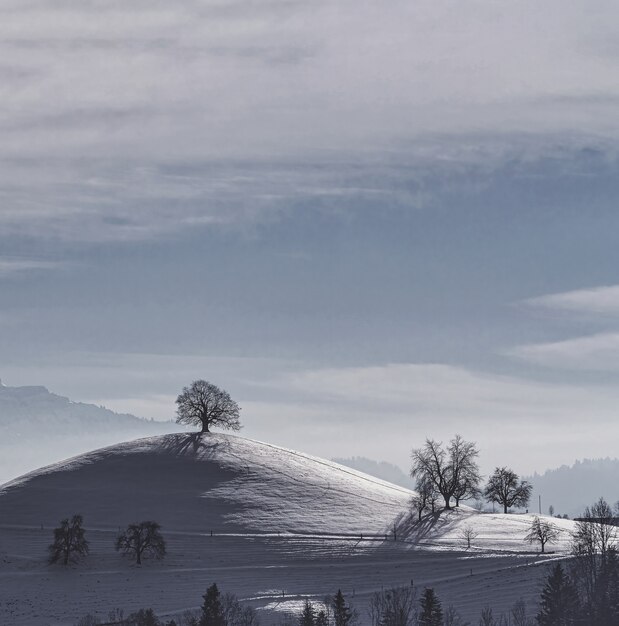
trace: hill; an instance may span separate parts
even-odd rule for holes
[[[356,456],[347,458],[332,458],[333,461],[340,464],[377,477],[392,483],[398,485],[411,489],[415,489],[415,481],[398,466],[389,462],[372,460],[366,457]]]
[[[215,434],[177,434],[144,439],[105,448],[33,472],[0,487],[0,622],[17,626],[70,625],[88,611],[102,615],[119,606],[131,611],[150,605],[161,615],[174,615],[199,605],[206,586],[214,581],[225,591],[232,591],[264,610],[263,623],[273,623],[277,611],[297,609],[305,597],[321,598],[339,588],[353,600],[364,616],[371,593],[391,585],[433,585],[446,603],[455,603],[472,620],[486,603],[504,611],[520,596],[535,602],[546,559],[535,555],[523,540],[530,516],[481,515],[469,509],[425,516],[420,524],[409,512],[410,491],[317,457],[235,436]],[[169,552],[162,562],[146,562],[140,568],[119,556],[112,548],[118,529],[131,522],[149,519],[161,523]],[[57,521],[75,513],[83,514],[92,552],[79,564],[66,568],[46,564],[46,549]],[[465,550],[460,534],[464,525],[472,525],[478,533],[471,550]],[[562,541],[553,549],[564,552],[572,522],[561,521]]]
[[[52,393],[44,386],[32,386],[10,387],[0,383],[0,484],[23,473],[76,454],[136,437],[172,432],[179,429],[173,422],[159,422],[144,419],[128,414],[119,414],[100,406],[72,401],[68,398]]]

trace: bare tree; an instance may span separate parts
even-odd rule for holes
[[[67,565],[72,555],[86,556],[89,551],[89,546],[88,542],[85,538],[85,531],[83,527],[83,520],[82,516],[78,514],[73,516],[70,521],[67,517],[61,521],[59,527],[54,530],[54,541],[48,548],[50,554],[49,559],[49,563],[55,563],[61,560],[64,565]]]
[[[496,503],[502,505],[504,510],[506,514],[511,506],[524,507],[528,504],[532,490],[532,486],[526,481],[520,481],[518,475],[510,469],[505,467],[499,468],[497,467],[490,478],[484,491],[484,495],[487,501]]]
[[[471,542],[477,538],[479,534],[472,526],[467,524],[462,529],[459,536],[466,544],[467,549],[471,549]]]
[[[491,607],[487,606],[482,609],[480,617],[479,626],[495,626],[496,622],[493,616],[493,612]]]
[[[450,442],[447,448],[443,448],[442,443],[427,438],[424,447],[412,450],[412,459],[411,476],[430,482],[440,494],[444,500],[446,509],[451,509],[451,499],[456,497],[456,506],[462,497],[476,489],[480,479],[478,467],[476,460],[479,453],[474,442],[466,442],[460,435],[456,435]]]
[[[477,471],[466,474],[456,486],[453,496],[455,500],[456,507],[460,505],[460,500],[476,499],[481,496],[481,491],[478,486],[481,479],[481,477]]]
[[[117,551],[121,551],[125,554],[130,554],[135,556],[137,565],[140,565],[143,556],[151,556],[155,558],[160,559],[164,557],[166,552],[166,544],[160,532],[160,525],[153,521],[144,521],[139,523],[131,524],[117,538],[115,546]]]
[[[232,400],[229,394],[215,385],[203,380],[196,380],[188,387],[184,387],[182,393],[176,398],[177,410],[177,423],[201,426],[201,432],[210,432],[210,427],[214,426],[234,430],[240,430],[241,426],[239,420],[240,408],[236,402]]]
[[[526,604],[523,599],[521,598],[515,602],[510,611],[512,620],[513,622],[513,626],[530,626],[533,622],[527,618]]]
[[[414,590],[412,586],[410,587],[396,587],[378,592],[374,593],[370,600],[369,615],[372,626],[412,626],[415,617],[414,604]]]
[[[541,547],[541,553],[544,553],[546,544],[556,542],[560,533],[559,529],[553,524],[545,520],[540,520],[539,516],[535,516],[525,537],[525,540],[532,544],[535,543],[539,543]]]
[[[592,601],[601,566],[605,564],[610,552],[616,550],[616,528],[614,524],[614,518],[612,509],[604,499],[600,498],[591,508],[587,507],[582,516],[576,523],[572,538],[572,553],[575,558],[573,563],[579,579],[582,583],[585,594],[589,603]]]
[[[429,508],[434,513],[437,496],[436,488],[433,483],[424,477],[417,481],[416,488],[416,495],[411,498],[411,507],[417,512],[418,518],[420,522],[424,511]]]

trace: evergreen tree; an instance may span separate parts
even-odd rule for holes
[[[329,626],[329,622],[325,610],[321,610],[317,613],[315,621],[315,626]]]
[[[306,599],[304,607],[299,619],[299,626],[315,626],[316,622],[315,611],[313,606],[311,602]]]
[[[594,589],[592,605],[587,612],[591,615],[593,623],[600,626],[613,626],[619,623],[619,565],[615,549],[612,547],[608,549],[605,560],[602,561]]]
[[[421,613],[419,617],[419,626],[443,626],[443,613],[440,601],[432,588],[426,588],[420,601],[421,607]]]
[[[339,588],[332,600],[333,616],[335,626],[348,626],[354,618],[354,613],[351,608],[347,605],[344,596]]]
[[[152,609],[141,609],[137,612],[130,615],[127,619],[127,623],[133,626],[160,626],[161,624],[157,617],[154,613]]]
[[[221,600],[221,595],[215,583],[212,584],[207,590],[203,598],[202,614],[199,622],[199,626],[226,626],[224,612]]]
[[[540,626],[569,626],[577,624],[579,606],[576,589],[559,562],[553,568],[547,579],[541,594],[540,612],[537,617],[537,621]]]
[[[67,565],[72,554],[77,554],[83,556],[89,553],[89,548],[88,542],[85,538],[85,531],[82,526],[83,520],[82,515],[74,515],[70,521],[68,518],[62,520],[59,527],[54,530],[54,541],[48,548],[50,555],[49,559],[50,563],[55,563],[61,560],[64,565]]]

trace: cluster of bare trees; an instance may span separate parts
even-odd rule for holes
[[[526,481],[522,481],[514,471],[505,467],[496,468],[482,492],[480,487],[481,479],[477,462],[479,451],[474,442],[465,441],[460,435],[456,435],[446,446],[432,439],[427,439],[423,447],[412,450],[412,459],[411,476],[416,479],[416,494],[411,503],[420,521],[425,510],[435,512],[438,502],[442,499],[445,509],[452,509],[452,501],[457,508],[462,500],[484,497],[488,501],[501,505],[507,514],[509,507],[524,507],[528,504],[533,487]]]
[[[136,564],[140,565],[143,557],[149,556],[159,559],[164,558],[166,551],[165,541],[160,531],[160,525],[153,521],[143,521],[138,523],[131,524],[123,531],[119,533],[115,543],[115,549],[125,555],[129,555],[136,559]],[[82,516],[78,514],[69,519],[63,519],[54,531],[54,540],[48,549],[50,554],[49,559],[50,564],[61,562],[67,566],[70,560],[75,560],[89,553],[89,543],[86,539]]]
[[[479,452],[474,442],[467,442],[460,435],[456,435],[445,448],[442,443],[431,439],[427,439],[424,446],[412,451],[412,459],[411,476],[417,480],[420,495],[424,494],[424,501],[419,503],[418,509],[423,505],[422,511],[429,505],[433,507],[439,497],[443,499],[445,509],[451,509],[452,499],[458,507],[461,499],[475,498],[481,493],[478,486],[481,480],[477,459]]]

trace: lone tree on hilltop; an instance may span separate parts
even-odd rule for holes
[[[177,410],[177,423],[201,426],[201,432],[209,432],[211,426],[218,426],[225,429],[240,430],[241,426],[239,419],[240,408],[236,402],[232,400],[229,394],[215,385],[204,380],[196,380],[188,387],[184,387],[182,393],[176,398]]]
[[[85,538],[85,531],[82,525],[84,520],[81,515],[74,515],[70,520],[67,518],[62,520],[59,527],[54,530],[54,542],[50,545],[48,549],[50,553],[49,562],[54,563],[61,561],[64,565],[68,564],[69,560],[73,554],[83,556],[88,554],[89,550],[89,546],[88,542]]]
[[[166,553],[166,544],[160,532],[160,525],[153,521],[144,521],[139,523],[131,524],[117,538],[115,546],[116,550],[120,551],[124,554],[134,555],[136,559],[136,564],[141,565],[142,556],[151,556],[155,558],[160,559],[164,557]]]
[[[539,543],[541,547],[541,553],[545,553],[545,545],[548,543],[554,543],[558,539],[560,532],[558,528],[553,524],[545,520],[540,520],[539,516],[535,516],[529,528],[529,531],[524,539],[530,543]]]
[[[505,467],[499,468],[497,467],[489,480],[484,492],[484,496],[487,501],[496,503],[502,505],[504,509],[504,513],[508,513],[508,508],[513,506],[520,507],[526,507],[529,501],[532,490],[532,485],[526,481],[520,481],[518,475],[510,469]]]
[[[441,443],[427,438],[424,447],[412,450],[412,459],[411,476],[431,483],[445,500],[445,509],[451,509],[451,499],[455,498],[457,507],[461,498],[474,495],[480,480],[479,470],[476,460],[479,453],[475,443],[465,441],[460,435],[456,435],[445,449]]]

